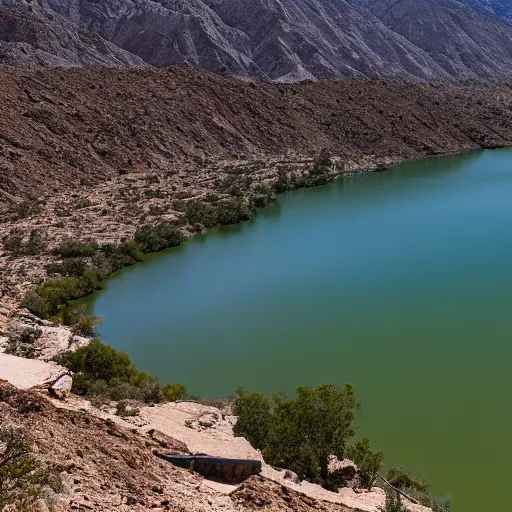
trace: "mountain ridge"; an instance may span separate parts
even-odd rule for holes
[[[406,78],[416,80],[443,80],[461,76],[482,78],[512,76],[512,27],[499,19],[479,0],[405,0],[376,2],[372,0],[37,0],[0,0],[0,61],[18,67],[71,67],[93,65],[112,67],[165,67],[171,65],[190,65],[218,72],[283,82],[351,77],[368,78]]]

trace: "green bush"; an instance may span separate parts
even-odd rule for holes
[[[183,234],[175,224],[170,222],[164,222],[155,227],[146,226],[138,230],[135,236],[135,240],[141,247],[142,252],[146,253],[157,252],[169,248],[178,246],[183,242],[185,238]]]
[[[234,412],[238,419],[234,429],[235,436],[243,436],[249,441],[251,445],[257,448],[262,449],[266,446],[272,417],[272,409],[271,402],[266,394],[255,392],[248,392],[241,388],[235,392],[234,399]]]
[[[29,239],[26,244],[23,252],[28,255],[38,255],[44,250],[45,246],[40,230],[32,230],[29,236]]]
[[[103,380],[108,382],[115,378],[128,382],[138,372],[126,353],[119,351],[108,345],[104,344],[98,339],[94,339],[89,345],[79,348],[75,351],[66,354],[59,359],[59,363],[66,367],[74,373],[81,373],[89,377],[93,380]]]
[[[432,508],[434,512],[449,512],[451,508],[451,501],[448,497],[439,500],[430,493],[430,487],[427,481],[414,475],[413,473],[402,468],[395,466],[389,469],[387,475],[387,479],[391,485],[399,489],[406,494],[417,500],[421,505]]]
[[[371,489],[376,480],[377,474],[382,465],[384,457],[383,452],[372,452],[370,449],[370,442],[368,438],[363,438],[347,450],[347,457],[355,463],[358,467],[360,472],[359,475],[362,488]]]
[[[410,472],[397,466],[393,466],[388,470],[387,479],[391,485],[404,491],[413,489],[418,492],[425,493],[429,492],[429,484],[424,480],[417,477]]]
[[[70,258],[65,260],[61,263],[56,263],[47,265],[46,268],[47,272],[51,274],[59,274],[65,277],[81,277],[87,269],[87,264],[85,260],[81,258]]]
[[[184,385],[175,383],[165,383],[162,388],[162,394],[166,401],[175,401],[182,400],[186,397],[187,393],[187,389]]]
[[[390,491],[386,492],[386,498],[385,507],[380,509],[381,512],[409,512],[403,505],[399,494],[395,492],[390,490]]]
[[[22,254],[24,245],[23,244],[23,240],[21,236],[14,234],[4,238],[3,242],[3,246],[6,251],[11,252],[15,256]]]
[[[162,386],[158,380],[145,372],[138,371],[127,354],[102,343],[99,339],[95,339],[88,345],[77,349],[58,358],[57,362],[76,374],[73,379],[73,392],[80,395],[93,395],[105,397],[114,400],[132,399],[141,400],[149,403],[184,398],[187,392],[186,387],[178,384],[167,384]]]
[[[262,450],[267,461],[276,466],[292,470],[302,477],[328,485],[329,481],[328,468],[329,456],[334,455],[341,459],[345,456],[347,442],[355,433],[353,421],[358,404],[354,389],[348,384],[341,391],[337,386],[326,384],[313,389],[309,387],[299,387],[296,392],[296,398],[290,399],[283,395],[275,395],[269,405],[260,394],[240,392],[235,396],[235,409],[239,414],[240,425],[236,428],[237,435],[248,435],[255,443],[255,447]],[[254,426],[253,421],[258,421],[258,425]]]
[[[112,271],[116,271],[129,266],[135,265],[136,263],[144,260],[144,256],[141,245],[135,242],[124,242],[113,248],[108,258]]]
[[[53,249],[52,253],[63,258],[91,257],[98,252],[99,248],[98,244],[96,242],[88,241],[84,242],[67,238],[63,242]]]
[[[29,238],[26,244],[23,243],[23,239],[20,235],[14,234],[7,237],[3,240],[3,245],[5,250],[12,253],[14,256],[25,255],[38,255],[44,250],[45,246],[40,230],[32,230],[29,236]]]
[[[73,333],[84,336],[92,336],[96,327],[101,325],[101,317],[93,316],[87,314],[85,305],[82,304],[74,307],[66,307],[63,312],[63,324],[70,326]]]

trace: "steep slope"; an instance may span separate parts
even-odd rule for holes
[[[134,66],[139,67],[147,65],[138,57],[133,55],[96,35],[77,26],[71,20],[44,9],[38,3],[21,0],[2,0],[0,4],[0,60],[10,65],[28,67],[53,67],[60,66],[71,67],[95,64],[105,66]]]
[[[283,80],[304,77],[331,78],[343,76],[410,76],[429,78],[444,76],[442,68],[433,63],[426,54],[389,30],[372,16],[363,15],[343,0],[283,0],[279,2],[262,0],[223,0],[212,3],[212,7],[227,25],[238,28],[250,37],[252,52],[252,58],[271,78]]]
[[[0,16],[5,20],[0,27],[0,58],[5,62],[16,65],[69,66],[96,64],[111,66],[148,64],[157,67],[185,64],[238,75],[283,81],[352,77],[405,77],[431,80],[463,75],[478,77],[512,75],[512,28],[455,0],[113,0],[0,0]]]
[[[134,172],[179,170],[203,159],[219,159],[279,157],[291,151],[304,155],[317,155],[324,146],[348,160],[371,154],[381,157],[393,156],[406,158],[473,147],[510,144],[512,140],[510,121],[512,95],[507,85],[466,84],[435,86],[352,80],[286,85],[248,82],[193,69],[177,68],[136,70],[90,69],[35,71],[0,68],[0,88],[3,92],[2,115],[0,119],[0,193],[24,198],[96,184],[118,175]]]
[[[378,18],[393,31],[405,37],[428,54],[432,60],[453,76],[473,76],[486,77],[510,75],[512,71],[512,32],[510,26],[481,14],[457,0],[350,0],[352,4],[364,9]]]
[[[268,77],[272,79],[289,80],[351,76],[410,76],[429,78],[444,76],[443,70],[429,59],[427,55],[403,38],[391,32],[372,16],[364,16],[342,0],[283,0],[279,1],[245,0],[162,0],[153,3],[147,0],[92,2],[72,0],[45,0],[45,5],[83,27],[97,32],[117,45],[139,56],[152,65],[160,67],[168,65],[187,63],[216,71],[223,70],[240,75]]]
[[[512,3],[508,0],[460,0],[465,4],[483,13],[500,19],[508,23],[512,24]]]

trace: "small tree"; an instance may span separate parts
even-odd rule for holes
[[[316,388],[302,387],[297,389],[296,399],[290,399],[283,394],[277,395],[270,401],[266,396],[259,393],[249,393],[239,390],[235,396],[235,411],[238,416],[235,434],[245,436],[255,447],[263,450],[266,460],[274,465],[291,470],[308,479],[328,484],[328,465],[330,455],[344,458],[347,440],[355,434],[353,420],[358,404],[353,386],[347,385],[342,391],[336,385],[325,384]]]
[[[47,479],[41,463],[34,457],[30,440],[23,430],[12,427],[0,427],[0,510],[9,505],[15,505],[18,510],[23,510],[42,496],[42,487]]]
[[[21,236],[15,234],[5,238],[3,242],[3,246],[6,251],[11,252],[15,256],[20,255],[23,251],[23,240]]]
[[[362,440],[357,442],[354,446],[350,447],[347,452],[347,457],[353,461],[358,467],[361,486],[367,489],[371,489],[375,481],[378,472],[382,464],[384,457],[383,452],[372,452],[370,448],[370,442],[368,438],[363,438]]]
[[[409,512],[403,505],[401,501],[400,495],[394,491],[390,491],[386,493],[386,498],[385,507],[380,509],[381,512]]]
[[[45,247],[45,243],[44,242],[40,230],[32,230],[30,234],[29,239],[24,249],[24,253],[28,255],[37,255],[41,253]]]
[[[100,317],[96,316],[88,315],[84,304],[82,304],[77,306],[64,308],[63,317],[64,324],[70,326],[73,333],[84,336],[92,336],[96,327],[101,325],[102,321]]]

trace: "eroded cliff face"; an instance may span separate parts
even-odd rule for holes
[[[348,77],[404,77],[420,79],[443,79],[453,76],[502,76],[512,74],[512,27],[454,0],[405,0],[376,2],[372,0],[24,0],[0,0],[0,59],[9,64],[19,66],[81,66],[91,64],[107,66],[164,66],[185,64],[238,75],[283,81]]]
[[[452,76],[475,75],[484,77],[510,74],[510,65],[512,54],[512,32],[510,26],[478,12],[462,2],[454,0],[348,0],[354,5],[375,16],[394,32],[404,37],[415,46],[425,51],[433,61]]]
[[[508,0],[462,0],[463,3],[485,14],[492,16],[508,23],[512,25],[512,3]]]
[[[0,5],[0,61],[13,66],[26,67],[80,67],[88,65],[145,67],[147,65],[140,57],[133,55],[94,33],[78,26],[69,19],[45,8],[35,1],[15,0],[1,0]]]

